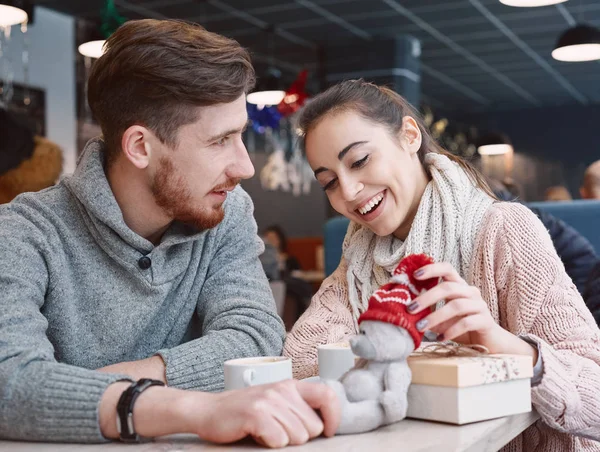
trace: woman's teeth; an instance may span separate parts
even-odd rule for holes
[[[369,212],[380,203],[383,198],[383,193],[380,193],[374,197],[364,206],[358,209],[359,213],[363,215],[364,215]]]

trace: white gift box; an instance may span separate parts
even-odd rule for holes
[[[431,354],[421,355],[417,353],[409,357],[408,362],[412,372],[412,382],[408,392],[408,408],[407,417],[458,424],[463,424],[531,411],[531,393],[530,380],[533,375],[533,366],[531,357],[518,355],[481,355],[473,357],[436,357]]]

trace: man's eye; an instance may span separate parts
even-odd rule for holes
[[[229,141],[230,137],[231,136],[228,136],[224,137],[215,142],[215,145],[219,146],[223,146],[224,145]]]

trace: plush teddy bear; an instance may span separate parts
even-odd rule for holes
[[[338,381],[326,380],[325,382],[335,390],[341,402],[342,419],[336,434],[362,433],[404,419],[407,411],[407,393],[411,380],[411,372],[406,359],[421,343],[423,333],[417,330],[415,324],[430,313],[431,309],[426,309],[417,314],[410,314],[406,307],[419,295],[437,284],[438,279],[416,280],[412,274],[420,268],[434,262],[431,258],[422,254],[408,256],[401,260],[394,272],[389,283],[384,285],[374,292],[369,301],[368,309],[359,317],[358,321],[360,334],[349,339],[353,353],[361,358],[354,368],[343,375]]]

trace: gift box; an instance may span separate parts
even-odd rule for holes
[[[459,425],[531,411],[531,393],[530,380],[533,375],[533,365],[531,356],[476,353],[471,352],[472,356],[447,356],[443,353],[429,352],[414,353],[407,359],[412,372],[412,380],[408,393],[408,408],[407,417],[445,422]]]

